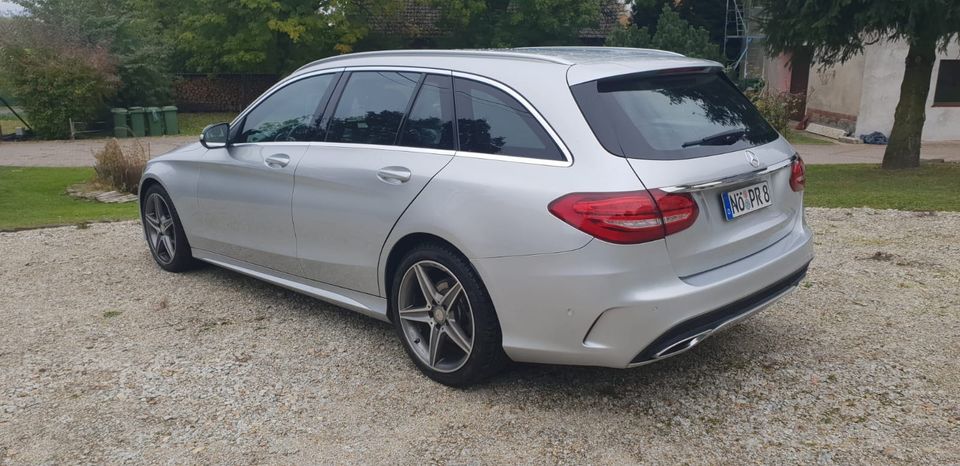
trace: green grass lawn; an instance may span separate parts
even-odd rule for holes
[[[950,163],[923,164],[919,169],[895,170],[882,170],[878,165],[862,164],[828,165],[807,165],[807,182],[805,192],[805,205],[816,207],[866,207],[918,211],[960,211],[960,164]]]
[[[793,130],[788,130],[785,136],[788,141],[792,144],[805,145],[829,145],[836,143],[828,139],[811,135],[805,132]]]
[[[212,124],[224,122],[229,123],[236,117],[236,113],[183,113],[178,114],[180,130],[181,135],[199,135],[205,126]]]
[[[806,205],[813,207],[865,207],[919,211],[960,211],[960,164],[932,163],[917,169],[886,171],[875,165],[863,164],[806,166],[808,179],[805,194]],[[91,222],[135,219],[138,215],[136,204],[107,204],[71,198],[64,192],[67,186],[88,181],[93,177],[93,168],[0,167],[0,231]]]
[[[138,215],[137,203],[108,204],[93,201],[73,199],[64,192],[67,186],[88,181],[92,178],[94,173],[92,168],[44,168],[0,167],[0,231],[91,222],[136,219]]]
[[[0,118],[0,131],[3,135],[7,135],[15,133],[15,128],[19,126],[21,127],[25,125],[13,116],[3,115]]]

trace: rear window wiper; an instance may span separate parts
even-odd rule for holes
[[[730,145],[740,140],[747,134],[747,128],[735,128],[737,129],[727,130],[698,140],[690,141],[683,143],[681,147],[684,148],[701,145]]]

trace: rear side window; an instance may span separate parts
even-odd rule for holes
[[[240,132],[233,140],[238,143],[274,142],[303,142],[316,140],[319,136],[320,130],[319,121],[320,115],[318,108],[335,81],[336,74],[325,74],[299,80],[289,84],[266,98],[247,114]]]
[[[451,76],[428,75],[424,80],[413,105],[404,122],[399,141],[400,146],[454,150],[454,137],[453,120],[454,116],[452,84]]]
[[[355,72],[351,74],[329,123],[326,142],[338,142],[391,145],[395,143],[405,113],[419,84],[422,75],[418,73],[377,71],[379,72]]]
[[[691,73],[685,74],[617,77],[584,83],[572,87],[574,97],[593,131],[603,146],[611,153],[630,158],[671,160],[701,157],[745,149],[774,141],[779,137],[777,132],[767,123],[748,99],[720,73]]]
[[[533,115],[522,105],[506,93],[489,85],[465,79],[455,78],[455,98],[460,150],[479,153],[514,156],[552,160],[564,160],[564,156],[545,130]]]

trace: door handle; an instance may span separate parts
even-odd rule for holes
[[[267,167],[272,168],[282,168],[288,165],[290,161],[290,157],[288,155],[280,153],[282,154],[274,154],[269,156],[265,158],[264,162]]]
[[[395,185],[404,183],[410,180],[411,176],[410,170],[404,167],[394,166],[388,166],[380,169],[377,173],[378,179],[386,183]]]

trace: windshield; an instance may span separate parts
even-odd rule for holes
[[[685,159],[719,154],[748,148],[774,141],[779,134],[767,123],[748,99],[720,73],[703,73],[613,77],[572,86],[573,94],[589,124],[604,147],[610,152],[624,157],[646,159]]]

